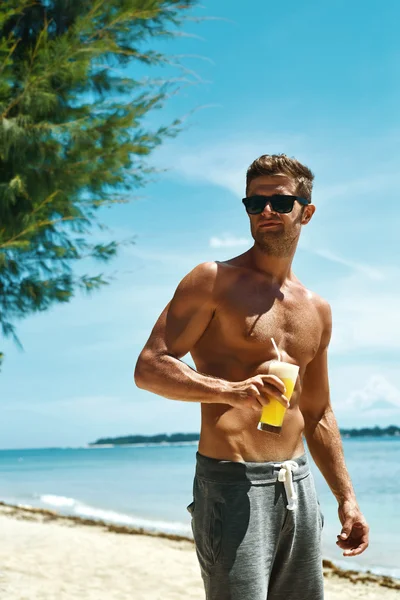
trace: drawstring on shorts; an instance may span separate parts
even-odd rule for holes
[[[294,461],[289,460],[282,463],[276,463],[274,468],[280,468],[278,476],[278,481],[283,482],[285,490],[288,503],[286,508],[289,510],[296,510],[298,505],[297,501],[298,497],[296,492],[295,492],[293,480],[293,472],[297,470],[299,467],[298,463]]]

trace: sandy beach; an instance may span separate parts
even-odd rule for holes
[[[18,508],[2,504],[0,508],[0,597],[10,600],[106,600],[204,600],[204,594],[193,543],[182,538],[171,536],[148,535],[128,528],[90,522],[72,517],[63,517],[46,510]],[[400,598],[400,581],[385,577],[342,570],[325,561],[324,565],[325,577],[326,600],[374,600],[394,600]]]

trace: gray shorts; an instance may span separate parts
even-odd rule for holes
[[[207,600],[323,600],[323,578],[321,548],[321,537],[323,519],[306,455],[293,459],[295,463],[290,482],[283,483],[277,479],[283,471],[282,463],[266,462],[261,463],[251,462],[244,463],[212,459],[198,453],[193,489],[193,502],[187,507],[192,516],[192,528]]]

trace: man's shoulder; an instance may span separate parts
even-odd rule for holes
[[[186,274],[178,286],[178,289],[183,290],[191,290],[194,292],[202,292],[209,293],[215,291],[217,283],[221,278],[222,272],[224,270],[220,263],[216,261],[208,261],[197,264],[191,271]]]
[[[314,292],[311,292],[312,296],[312,300],[317,309],[321,312],[325,314],[330,313],[331,309],[331,307],[328,301],[324,298],[318,294]]]
[[[189,275],[193,274],[202,277],[215,277],[217,273],[218,267],[218,263],[215,261],[206,261],[196,265],[189,274]]]
[[[332,333],[332,314],[331,307],[328,301],[318,294],[301,284],[303,293],[309,308],[314,314],[320,325],[320,349],[325,349],[329,345]]]
[[[196,265],[183,279],[178,286],[177,290],[185,295],[190,293],[198,296],[198,299],[205,298],[212,298],[217,302],[219,298],[224,295],[226,291],[237,277],[236,269],[225,262],[213,261],[207,261]]]
[[[320,316],[324,322],[330,322],[332,318],[332,314],[331,307],[328,301],[324,298],[312,290],[301,284],[304,293],[309,303],[313,306]]]
[[[227,276],[233,271],[232,266],[228,262],[212,261],[206,261],[195,266],[189,274],[185,277],[190,277],[194,278],[198,281],[204,283],[210,281],[216,281],[216,279],[222,277]]]

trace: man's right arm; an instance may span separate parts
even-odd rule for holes
[[[286,400],[282,395],[284,387],[281,381],[273,375],[259,375],[240,382],[231,382],[199,373],[180,360],[185,355],[191,350],[204,333],[211,321],[217,306],[216,284],[218,267],[216,263],[203,263],[194,268],[180,283],[171,301],[164,310],[157,321],[147,342],[138,359],[135,370],[135,383],[139,387],[170,399],[206,403],[223,403],[242,408],[253,408],[258,410],[268,402],[267,394],[276,396],[286,406]]]

